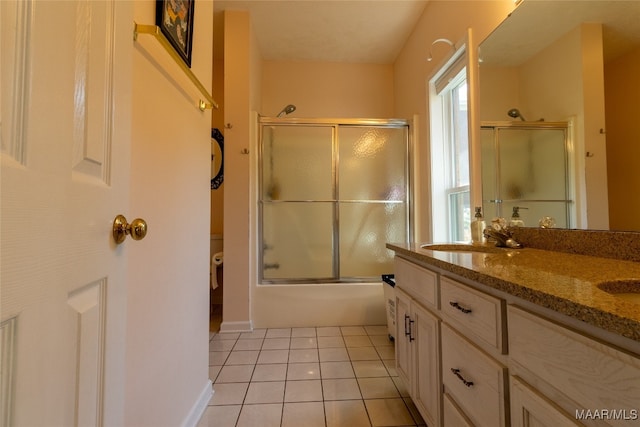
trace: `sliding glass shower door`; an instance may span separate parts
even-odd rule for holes
[[[560,228],[570,227],[572,223],[572,207],[568,149],[568,131],[566,122],[492,122],[483,124],[481,133],[482,151],[482,164],[483,205],[485,215],[489,220],[493,217],[511,217],[514,207],[520,208],[520,215],[526,226],[537,226],[540,219],[547,216],[554,218],[556,226]]]
[[[392,253],[384,247],[387,241],[404,242],[408,240],[408,125],[403,122],[376,121],[374,125],[349,121],[342,123],[313,120],[306,122],[287,119],[262,119],[261,124],[260,191],[261,283],[310,283],[373,280],[392,269]]]

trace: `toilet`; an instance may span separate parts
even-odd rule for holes
[[[212,304],[222,304],[222,294],[223,262],[223,236],[220,234],[211,234],[210,254],[211,258],[210,269],[210,284],[212,291]]]

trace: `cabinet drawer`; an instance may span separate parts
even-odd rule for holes
[[[445,390],[452,395],[457,403],[474,424],[480,426],[506,426],[506,399],[505,395],[506,379],[506,369],[493,359],[464,338],[452,328],[442,323],[442,373]]]
[[[562,403],[565,411],[570,414],[583,410],[591,410],[605,408],[619,411],[629,416],[637,416],[640,399],[640,358],[620,351],[607,345],[544,319],[538,316],[513,306],[508,306],[510,359],[518,364],[513,369],[523,370],[523,374],[532,373],[535,380],[540,380],[552,386],[571,401]],[[630,425],[628,420],[606,420],[611,425]]]
[[[441,309],[449,321],[472,340],[476,341],[481,345],[486,345],[502,354],[506,354],[504,319],[504,301],[476,290],[445,277],[441,277]]]
[[[444,427],[474,427],[472,423],[468,420],[464,414],[456,404],[448,393],[443,393],[443,423]]]
[[[437,309],[438,299],[438,275],[430,270],[423,268],[403,259],[396,257],[394,266],[395,270],[396,285],[406,292],[415,300],[428,307]]]
[[[560,427],[578,427],[580,424],[562,411],[552,402],[517,377],[511,377],[510,382],[511,418],[511,423],[512,427],[548,426]]]

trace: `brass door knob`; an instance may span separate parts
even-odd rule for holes
[[[123,215],[117,215],[113,223],[113,236],[117,245],[125,241],[127,235],[131,236],[133,240],[141,240],[147,235],[147,223],[143,219],[137,218],[135,219],[129,224]]]

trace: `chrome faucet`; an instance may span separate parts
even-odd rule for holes
[[[505,220],[502,218],[497,218],[491,221],[493,222],[488,227],[484,229],[483,234],[487,240],[495,240],[496,244],[495,247],[520,248],[523,246],[513,239],[511,229],[505,225]]]

